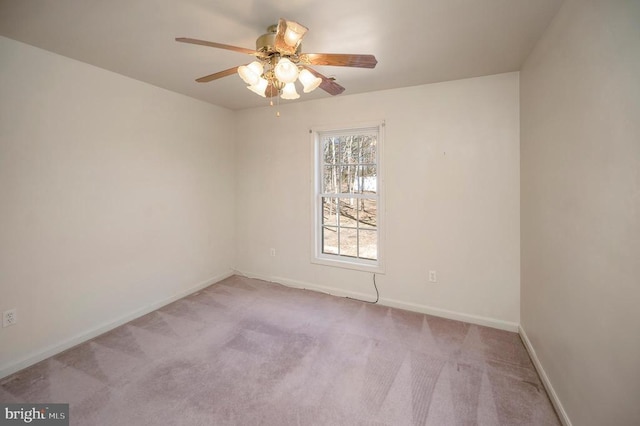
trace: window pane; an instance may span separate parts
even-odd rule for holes
[[[322,235],[323,241],[322,252],[329,254],[338,254],[338,228],[334,227],[324,226],[322,228]]]
[[[336,193],[339,183],[339,168],[334,166],[323,166],[322,187],[322,193]]]
[[[339,226],[344,227],[344,226],[355,227],[357,226],[357,213],[356,209],[358,200],[354,199],[340,199],[340,221]]]
[[[339,138],[340,142],[340,146],[341,162],[344,164],[355,164],[359,163],[360,155],[359,151],[360,149],[360,143],[361,137],[357,136],[343,136]]]
[[[323,160],[324,164],[334,164],[338,163],[339,155],[339,142],[337,138],[332,137],[323,138],[322,145],[322,150]]]
[[[337,198],[322,198],[322,217],[323,215],[322,224],[327,225],[338,226],[338,219]]]
[[[353,185],[353,192],[362,194],[363,193],[376,193],[377,187],[377,183],[376,166],[357,166],[357,168],[355,171]]]
[[[368,259],[377,260],[377,231],[373,230],[365,230],[359,229],[359,257]]]
[[[377,201],[369,199],[359,199],[357,205],[358,213],[359,227],[362,228],[375,229],[377,226]]]
[[[363,165],[365,166],[361,166],[361,170],[358,172],[363,176],[369,178],[376,178],[377,180],[377,167],[374,165]]]
[[[358,171],[359,166],[350,165],[348,166],[342,166],[340,169],[341,182],[340,191],[342,193],[355,193],[357,182],[356,183]]]
[[[340,177],[340,193],[376,193],[377,189],[377,174],[375,166],[361,166],[349,165],[340,167],[338,174]]]
[[[357,229],[340,228],[340,255],[346,256],[357,257]]]
[[[377,144],[377,137],[370,135],[368,135],[363,138],[361,145],[361,163],[366,164],[376,164]]]

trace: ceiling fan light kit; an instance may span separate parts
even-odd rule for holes
[[[248,89],[259,95],[263,97],[266,97],[266,90],[268,86],[268,81],[263,78],[259,78],[256,84],[247,86]]]
[[[331,78],[327,78],[309,66],[311,65],[375,68],[377,62],[375,56],[358,54],[331,54],[315,53],[307,54],[301,53],[301,40],[309,29],[297,22],[280,19],[278,25],[269,26],[266,33],[257,38],[255,50],[190,38],[176,38],[176,41],[235,51],[255,56],[256,60],[248,64],[232,68],[196,79],[197,82],[209,82],[232,74],[237,73],[247,85],[248,89],[262,97],[270,97],[279,96],[283,99],[297,99],[301,96],[296,91],[295,83],[296,79],[302,84],[304,93],[309,93],[319,87],[331,95],[337,95],[346,90]]]
[[[238,66],[238,73],[242,80],[249,85],[253,85],[257,83],[262,74],[264,69],[262,62],[254,61],[249,64],[245,66]]]
[[[298,77],[299,72],[298,68],[291,60],[286,57],[281,57],[276,66],[274,70],[275,75],[278,80],[286,84],[289,83],[293,83]]]
[[[303,37],[308,30],[306,27],[296,22],[280,19],[279,26],[283,21],[286,26],[284,32],[284,40],[287,45],[296,49],[297,49]]]
[[[322,79],[313,75],[310,71],[306,69],[302,69],[298,77],[303,86],[303,92],[308,93],[316,89],[322,83]]]
[[[289,82],[291,83],[286,83],[283,89],[282,88],[281,98],[291,100],[296,99],[297,99],[301,96],[297,93],[295,86],[293,82]]]

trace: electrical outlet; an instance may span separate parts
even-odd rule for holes
[[[3,328],[6,327],[13,325],[17,323],[17,309],[14,308],[3,312]]]
[[[270,255],[271,257],[275,257],[276,256],[276,252],[275,248],[270,248]]]
[[[437,274],[435,270],[430,270],[428,274],[429,282],[436,283],[437,281]]]

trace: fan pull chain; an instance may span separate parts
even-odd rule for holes
[[[270,102],[269,103],[272,108],[274,106],[273,99],[274,98],[270,98]],[[280,110],[276,111],[276,117],[280,117],[280,112],[278,111]],[[279,101],[278,103],[278,108],[279,106]]]
[[[280,117],[279,105],[280,103],[280,92],[278,92],[276,104],[276,109],[277,109],[276,113],[276,117]],[[272,108],[274,106],[273,97],[272,95],[269,100],[269,104]]]

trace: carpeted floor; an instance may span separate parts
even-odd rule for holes
[[[0,387],[0,402],[70,402],[71,425],[439,425],[556,425],[560,424],[518,334],[464,323],[235,276],[4,379]]]

